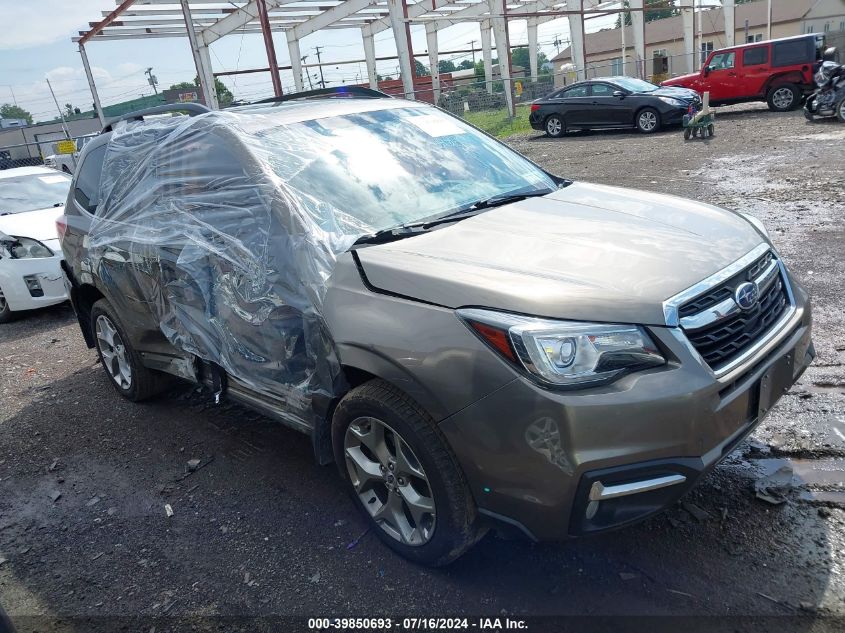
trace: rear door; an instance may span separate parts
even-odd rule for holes
[[[737,52],[733,50],[715,52],[708,62],[707,68],[706,87],[710,92],[710,101],[728,101],[741,98],[743,91],[736,63]]]
[[[609,126],[630,125],[634,117],[630,107],[630,100],[612,94],[621,89],[606,82],[595,82],[590,85],[591,107],[589,111],[589,122],[597,126]]]
[[[771,44],[765,44],[758,46],[750,46],[741,50],[739,70],[742,78],[744,96],[758,96],[763,94],[766,83],[771,73],[770,60]]]
[[[589,84],[585,83],[581,83],[573,86],[565,90],[561,93],[559,111],[563,116],[567,126],[588,124],[590,116],[590,111],[592,107],[592,98],[589,92]]]

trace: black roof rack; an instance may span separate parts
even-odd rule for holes
[[[103,128],[102,133],[112,131],[114,125],[121,121],[134,121],[143,120],[145,116],[149,116],[174,112],[184,112],[191,116],[195,116],[206,113],[210,111],[206,106],[198,103],[174,103],[172,104],[166,104],[127,113],[109,120]]]
[[[369,88],[358,86],[337,86],[288,94],[277,97],[273,97],[253,102],[253,104],[279,103],[293,100],[313,98],[335,98],[352,97],[375,98],[393,98],[392,96],[383,92]]]

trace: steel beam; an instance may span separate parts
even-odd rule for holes
[[[203,29],[199,36],[203,44],[207,46],[224,36],[242,27],[259,18],[259,9],[258,5],[261,0],[251,0],[248,4],[244,5],[226,17]],[[279,6],[279,0],[266,0],[266,4],[267,8]]]
[[[487,20],[480,23],[480,34],[482,49],[482,53],[485,81],[485,87],[488,93],[492,94],[493,71],[492,67],[491,30],[491,22]]]
[[[368,6],[376,4],[376,0],[347,0],[313,17],[294,28],[294,35],[296,39],[300,39],[317,31],[344,18],[354,14]]]
[[[726,47],[731,47],[735,45],[735,0],[722,0],[724,18]]]
[[[631,17],[635,54],[637,65],[637,69],[636,76],[645,79],[646,73],[645,63],[646,65],[645,25],[643,7],[643,0],[630,0]]]
[[[527,34],[529,54],[530,77],[532,82],[538,81],[538,17],[527,18]]]
[[[378,84],[374,40],[374,36],[366,34],[362,28],[363,45],[369,84],[372,89],[378,89]]]
[[[686,61],[686,69],[687,73],[693,73],[696,71],[695,52],[695,32],[694,25],[695,21],[694,0],[680,0],[679,7],[682,13],[683,34],[684,44],[684,50]]]
[[[302,74],[302,60],[299,40],[294,37],[292,29],[285,32],[286,36],[293,77],[296,91],[300,92],[304,90]]]
[[[96,87],[95,82],[89,63],[86,51],[83,43],[79,42],[79,50],[82,60],[84,69],[92,96],[96,113],[100,121],[101,125],[105,125],[105,119],[98,93]]]
[[[135,0],[124,0],[120,2],[116,9],[93,27],[79,39],[79,43],[83,45],[93,37],[97,35],[103,29],[119,17],[123,11],[132,6]]]
[[[408,99],[414,99],[414,72],[410,39],[406,22],[405,5],[405,0],[387,0],[389,10],[392,29],[400,64],[400,71],[403,87],[404,96]]]
[[[283,94],[281,81],[278,69],[278,65],[272,33],[270,29],[270,25],[267,10],[266,0],[258,0],[257,6],[259,15],[259,19],[269,67],[274,96],[279,97]]]
[[[204,46],[200,44],[195,31],[190,8],[189,0],[179,0],[182,7],[185,25],[196,67],[198,77],[206,106],[212,109],[218,109],[219,105],[217,99],[207,46]],[[206,60],[209,62],[206,68]]]
[[[440,79],[437,29],[435,24],[426,24],[426,36],[431,77],[433,94],[435,104],[439,103],[440,97]]]
[[[493,16],[492,21],[499,63],[499,70],[504,89],[507,109],[510,116],[515,116],[515,110],[513,84],[511,73],[511,58],[507,19],[506,15],[507,11],[506,0],[490,0],[490,9]]]
[[[436,11],[441,8],[454,4],[454,0],[417,0],[419,1],[407,8],[407,19],[413,19],[419,17],[431,11]],[[372,35],[385,30],[391,27],[391,19],[389,15],[388,17],[380,19],[365,27],[363,29],[365,35]],[[485,3],[485,0],[481,0],[481,3]]]

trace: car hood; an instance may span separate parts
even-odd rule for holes
[[[356,252],[368,282],[377,289],[448,307],[479,306],[553,318],[652,324],[664,324],[662,302],[735,261],[764,241],[760,234],[739,214],[679,197],[584,183],[575,183],[543,198],[532,198],[494,209],[438,230],[387,244],[359,248]]]
[[[654,96],[664,96],[687,101],[694,100],[700,98],[696,91],[688,88],[669,86],[661,86],[659,89],[647,94]]]
[[[667,80],[663,81],[659,84],[662,87],[667,87],[680,86],[688,84],[698,77],[698,73],[691,73],[693,74],[680,75]]]
[[[27,237],[41,241],[59,239],[55,222],[63,213],[63,207],[50,207],[50,208],[0,216],[0,232],[13,236],[22,237]]]

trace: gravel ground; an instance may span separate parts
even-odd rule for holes
[[[307,438],[236,406],[216,406],[188,387],[176,387],[160,399],[140,406],[124,401],[111,389],[93,351],[86,349],[69,306],[57,306],[0,328],[0,601],[22,630],[44,630],[44,621],[25,616],[88,617],[127,615],[182,617],[267,615],[628,614],[772,615],[845,614],[843,476],[845,460],[845,233],[840,219],[844,208],[845,125],[805,122],[800,113],[777,115],[748,106],[721,109],[714,139],[684,142],[679,129],[648,136],[624,132],[577,134],[557,141],[530,134],[509,139],[512,145],[553,172],[572,178],[677,194],[754,213],[770,226],[775,244],[814,296],[816,362],[747,443],[676,507],[636,527],[579,541],[538,545],[489,537],[448,569],[419,569],[391,554],[369,533],[342,489],[333,467],[316,467]],[[754,480],[784,465],[792,467],[801,486],[777,507],[755,498]],[[89,630],[89,626],[54,621],[55,630]],[[202,460],[194,472],[186,467],[190,459]]]

